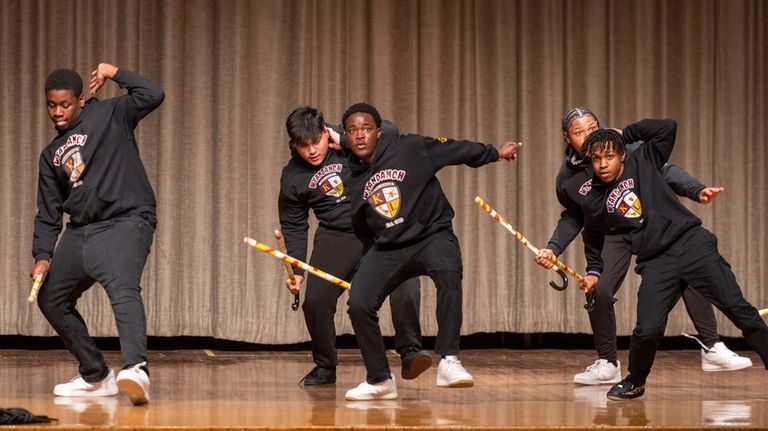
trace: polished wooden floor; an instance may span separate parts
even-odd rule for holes
[[[75,362],[64,350],[0,350],[0,408],[23,407],[37,414],[58,418],[52,425],[40,426],[23,425],[19,429],[83,428],[164,429],[397,429],[498,428],[539,429],[648,428],[676,430],[710,428],[768,429],[768,374],[754,352],[743,352],[757,365],[742,371],[710,373],[701,371],[699,351],[688,350],[660,351],[644,397],[630,401],[608,401],[605,394],[609,386],[582,386],[571,383],[573,375],[594,360],[592,350],[530,350],[496,349],[462,351],[461,360],[476,379],[473,388],[451,389],[435,387],[436,363],[416,380],[398,380],[399,400],[371,402],[345,402],[344,391],[358,384],[365,376],[358,350],[341,350],[337,385],[322,387],[304,387],[296,383],[312,366],[309,352],[251,352],[196,350],[150,351],[152,385],[150,405],[134,408],[125,397],[67,399],[52,396],[53,385],[67,380],[76,373]],[[399,375],[400,360],[393,353],[389,359],[394,372]],[[105,353],[112,365],[119,366],[119,352]],[[626,365],[626,351],[620,351],[620,361]]]

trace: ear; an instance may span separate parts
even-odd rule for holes
[[[382,129],[380,128],[381,127],[377,128],[377,138],[380,138],[382,133]]]
[[[78,99],[78,101],[80,108],[83,108],[85,103],[85,98],[83,94],[81,94]]]
[[[621,157],[621,162],[623,163],[625,159],[626,153],[626,152],[622,154]]]

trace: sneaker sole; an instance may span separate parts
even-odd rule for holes
[[[464,379],[460,379],[452,382],[446,383],[437,383],[438,388],[439,387],[454,388],[461,388],[472,387],[474,384],[473,380]]]
[[[345,395],[345,399],[351,401],[365,401],[388,400],[392,400],[398,397],[398,393],[390,393],[383,396],[375,397],[376,396],[361,397],[357,397]]]
[[[74,393],[57,393],[54,389],[54,395],[57,397],[86,397],[90,398],[107,397],[115,396],[119,393],[118,391],[105,393],[97,391],[86,391]]]
[[[645,394],[644,393],[644,388],[643,388],[631,393],[623,395],[617,395],[607,394],[607,398],[611,400],[618,401],[628,400],[633,399],[640,397]]]
[[[141,385],[129,379],[123,380],[117,380],[117,385],[119,392],[124,394],[129,397],[130,401],[135,405],[139,405],[148,403],[148,398],[145,393]]]
[[[574,377],[573,382],[578,384],[587,385],[596,385],[615,384],[621,381],[620,377],[613,378],[609,380],[591,380],[581,379]]]
[[[407,380],[416,378],[425,371],[430,368],[432,364],[432,360],[431,356],[427,355],[420,355],[412,362],[410,368],[407,370],[403,370],[401,374],[402,378]]]
[[[716,365],[702,365],[702,370],[706,372],[714,372],[731,371],[735,371],[743,369],[752,367],[753,365],[750,361],[750,363],[728,368]]]

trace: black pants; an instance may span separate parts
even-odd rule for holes
[[[417,243],[397,249],[384,249],[374,246],[363,258],[352,283],[349,300],[349,313],[367,372],[367,381],[372,384],[387,380],[391,375],[378,319],[378,312],[386,297],[396,289],[403,281],[416,276],[428,275],[434,282],[437,289],[436,313],[438,326],[438,333],[436,339],[435,352],[444,355],[456,355],[459,351],[460,331],[462,323],[462,261],[458,238],[450,231],[441,231]]]
[[[305,297],[302,307],[312,344],[312,353],[315,364],[327,368],[334,368],[337,364],[335,316],[337,308],[338,297],[346,290],[320,278],[309,275],[307,281]],[[318,228],[314,236],[313,248],[310,264],[345,280],[351,279],[362,257],[363,245],[354,234]],[[421,331],[419,319],[420,295],[420,284],[418,278],[413,278],[402,283],[400,289],[395,289],[390,297],[390,304],[395,332],[395,349],[401,354],[412,348],[421,349]]]
[[[698,226],[688,231],[662,254],[652,259],[638,264],[636,270],[643,278],[638,292],[637,323],[632,335],[629,356],[629,369],[632,380],[637,383],[643,383],[651,370],[659,340],[663,335],[669,313],[679,299],[687,285],[699,292],[726,315],[741,331],[746,340],[759,355],[768,369],[768,328],[756,308],[746,301],[737,283],[729,265],[718,252],[716,237],[704,228]]]
[[[58,243],[51,261],[46,280],[39,293],[38,303],[42,312],[79,364],[79,373],[86,382],[97,382],[108,375],[109,369],[101,353],[90,336],[84,321],[76,309],[77,300],[95,281],[103,285],[111,303],[116,322],[123,359],[123,369],[146,361],[146,318],[141,296],[140,282],[144,266],[152,244],[155,220],[152,214],[145,216],[131,215],[81,226],[68,226]]]
[[[616,322],[614,309],[613,298],[623,283],[631,261],[631,251],[621,237],[616,235],[605,236],[605,242],[602,254],[604,269],[596,291],[595,309],[589,314],[590,323],[594,334],[595,345],[599,358],[613,361],[617,360]],[[688,313],[697,331],[702,343],[710,347],[720,340],[717,330],[717,322],[712,305],[702,294],[692,288],[688,288],[683,291],[682,297]]]

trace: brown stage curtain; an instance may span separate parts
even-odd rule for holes
[[[559,125],[562,112],[575,105],[589,105],[607,126],[620,127],[644,117],[670,117],[679,120],[678,145],[672,159],[706,184],[724,186],[727,190],[713,205],[688,204],[720,238],[720,251],[732,265],[747,298],[758,307],[768,306],[765,290],[768,231],[765,226],[768,154],[767,105],[768,4],[762,0],[572,0],[469,1],[355,0],[143,0],[105,1],[1,0],[0,29],[2,96],[0,100],[0,224],[1,334],[49,335],[53,333],[37,308],[26,303],[39,152],[55,134],[44,109],[43,82],[53,68],[70,67],[86,76],[102,61],[139,72],[161,84],[168,94],[164,105],[138,125],[138,141],[159,201],[159,226],[143,280],[150,336],[205,336],[267,344],[291,343],[309,340],[301,314],[288,310],[292,297],[283,286],[284,270],[277,261],[242,244],[246,234],[269,243],[278,224],[276,203],[281,169],[289,157],[283,120],[299,104],[317,105],[336,123],[349,103],[369,101],[404,131],[498,143],[508,139],[524,141],[520,161],[479,168],[449,167],[438,175],[456,211],[454,225],[464,253],[464,334],[500,331],[590,333],[582,295],[573,287],[558,293],[546,286],[553,274],[534,265],[532,255],[472,203],[480,194],[537,246],[546,244],[561,210],[554,193],[554,178],[564,149]],[[107,296],[96,286],[82,298],[80,308],[94,336],[116,334]],[[616,304],[619,334],[632,331],[638,277],[631,272]],[[423,279],[422,321],[425,335],[436,334],[433,285]],[[669,321],[667,335],[694,329],[679,306]],[[564,255],[565,262],[582,270],[584,259],[580,239]],[[342,297],[337,318],[340,333],[352,333]],[[736,328],[718,313],[722,335],[738,335]],[[122,92],[110,82],[98,96],[107,98]],[[386,306],[382,320],[385,333],[392,333]]]

